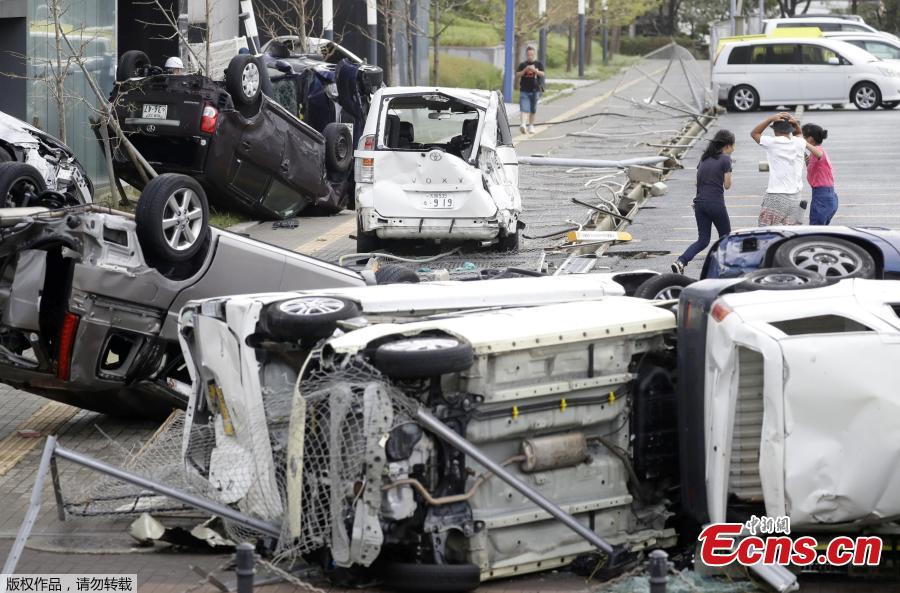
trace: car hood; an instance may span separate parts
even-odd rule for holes
[[[30,125],[12,116],[0,111],[0,138],[12,144],[35,144],[39,141],[35,136],[42,137],[45,133]]]

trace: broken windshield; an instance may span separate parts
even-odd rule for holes
[[[443,95],[434,94],[425,96],[397,97],[389,100],[381,144],[386,148],[394,150],[423,150],[440,149],[463,158],[468,158],[475,143],[481,113],[478,108]]]

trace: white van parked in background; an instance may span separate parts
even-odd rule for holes
[[[897,39],[895,35],[886,32],[882,32],[859,20],[844,17],[822,16],[812,16],[808,17],[778,18],[764,20],[764,34],[771,35],[776,29],[787,28],[799,28],[814,27],[818,28],[823,32],[864,32],[877,34]]]
[[[768,106],[789,105],[840,104],[850,101],[860,110],[873,110],[883,103],[900,102],[900,66],[880,59],[854,45],[837,39],[819,38],[769,38],[729,43],[722,48],[714,64],[712,81],[718,88],[719,103],[734,111],[745,112]]]
[[[900,62],[900,40],[890,38],[878,33],[857,33],[835,32],[827,32],[822,35],[830,39],[835,39],[849,43],[867,51],[876,57],[888,61],[892,60]]]

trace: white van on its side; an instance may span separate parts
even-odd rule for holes
[[[883,103],[900,101],[900,67],[890,62],[885,62],[856,46],[834,38],[770,38],[749,40],[726,44],[719,53],[714,65],[712,79],[713,85],[718,87],[719,103],[734,111],[745,112],[768,106],[852,103],[860,110],[873,110]]]

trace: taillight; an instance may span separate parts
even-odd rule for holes
[[[356,182],[372,183],[374,180],[374,157],[357,157],[355,163],[355,167],[354,178]],[[375,135],[366,135],[361,138],[358,146],[358,150],[363,151],[372,151],[375,147]]]
[[[200,123],[200,130],[205,133],[212,134],[216,131],[217,123],[219,112],[215,107],[208,103],[204,105]]]
[[[733,310],[727,306],[718,301],[713,304],[710,314],[717,322],[723,321]]]
[[[57,362],[57,377],[61,380],[68,381],[70,377],[72,354],[74,347],[79,320],[78,316],[70,312],[66,312],[64,316],[62,325],[59,336],[59,344]]]

